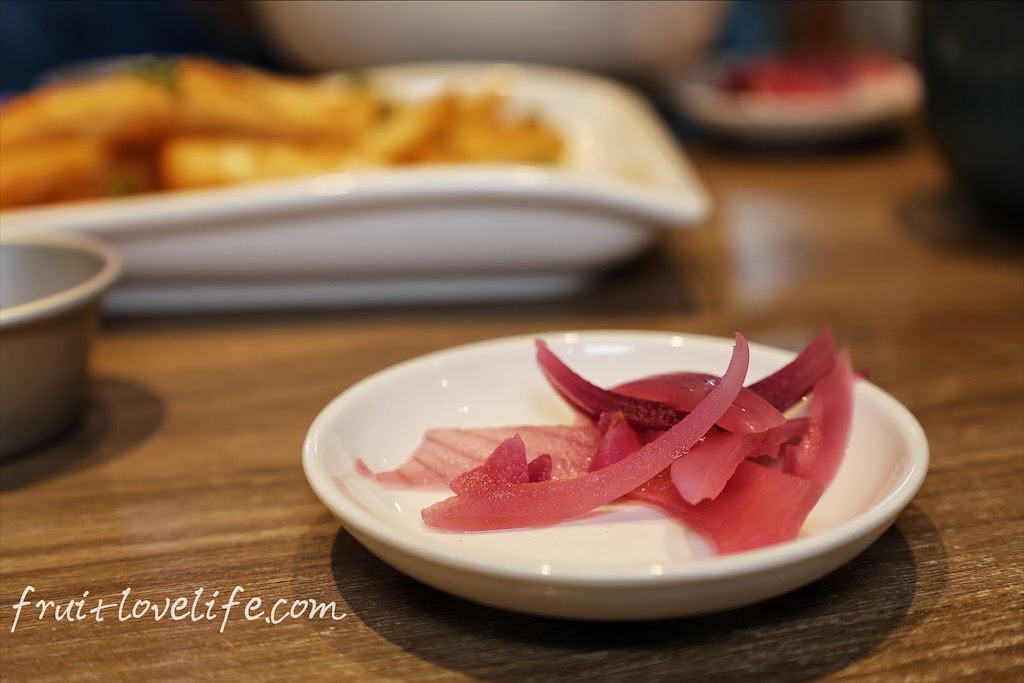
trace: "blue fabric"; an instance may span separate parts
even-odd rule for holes
[[[241,39],[238,33],[217,25],[198,3],[185,0],[3,0],[0,4],[0,92],[10,94],[26,90],[36,84],[40,76],[55,67],[81,61],[145,53],[168,54],[203,54],[269,66],[272,59],[262,45]]]
[[[738,0],[731,5],[728,16],[715,43],[715,48],[717,52],[740,56],[778,52],[782,48],[785,37],[786,0]]]

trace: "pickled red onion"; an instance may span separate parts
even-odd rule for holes
[[[422,515],[424,522],[434,528],[452,531],[477,531],[531,527],[549,525],[585,514],[634,490],[668,467],[673,460],[689,450],[716,422],[736,397],[742,387],[749,361],[749,351],[745,338],[738,333],[732,357],[722,380],[697,407],[658,438],[626,457],[601,469],[568,479],[522,484],[494,484],[488,487],[454,495],[424,509]]]
[[[538,362],[545,376],[558,393],[569,402],[595,419],[603,413],[621,412],[634,429],[666,429],[674,425],[682,418],[682,414],[663,402],[642,399],[603,389],[591,383],[577,374],[557,357],[542,340],[537,340],[536,345]]]
[[[806,437],[794,448],[789,449],[785,464],[785,471],[825,486],[832,481],[843,459],[851,430],[853,406],[853,387],[856,376],[852,368],[848,350],[844,349],[837,354],[833,368],[814,385]]]
[[[691,372],[677,372],[651,376],[616,386],[613,391],[629,396],[666,403],[680,413],[687,413],[706,396],[720,379],[715,375]],[[760,395],[745,387],[718,422],[719,426],[729,431],[746,433],[762,431],[781,424],[786,420],[781,412]]]
[[[723,491],[715,500],[706,500],[694,506],[683,500],[666,469],[629,494],[628,498],[649,504],[678,519],[690,527],[707,535],[722,554],[755,549],[796,538],[807,517],[821,495],[822,485],[785,473],[776,471],[750,460],[743,460]]]
[[[735,434],[723,431],[711,432],[685,456],[674,461],[671,466],[671,478],[684,500],[695,505],[703,500],[716,498],[726,486],[741,462],[753,456],[764,455],[777,456],[782,445],[802,437],[808,427],[808,420],[804,418],[794,418],[768,430],[749,434]]]
[[[809,392],[816,382],[831,370],[835,362],[835,340],[832,330],[826,327],[801,351],[795,359],[770,375],[751,385],[750,389],[764,398],[779,410],[785,410],[794,405]]]

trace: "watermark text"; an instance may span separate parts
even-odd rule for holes
[[[246,595],[243,587],[237,584],[228,594],[215,590],[208,594],[201,586],[188,596],[165,597],[161,599],[145,599],[134,596],[131,587],[126,587],[117,599],[106,600],[102,597],[91,597],[88,589],[82,593],[82,597],[62,601],[40,598],[33,586],[28,584],[23,590],[19,601],[11,605],[15,615],[9,632],[14,633],[22,619],[50,620],[67,623],[115,621],[124,622],[135,620],[205,622],[219,622],[219,632],[223,634],[230,617],[235,616],[248,622],[261,621],[275,626],[289,620],[321,620],[340,621],[348,615],[342,611],[339,615],[335,601],[323,602],[312,599],[287,599],[265,600],[260,596]]]

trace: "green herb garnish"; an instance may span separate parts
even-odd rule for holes
[[[369,74],[363,70],[354,70],[344,74],[350,85],[355,88],[369,89],[371,85],[371,80]]]
[[[126,173],[114,173],[104,180],[104,188],[108,196],[124,196],[137,193],[140,189],[135,179]]]
[[[135,60],[126,66],[125,73],[153,82],[166,88],[171,92],[175,92],[177,87],[177,60],[172,58],[145,57]]]
[[[375,114],[376,121],[384,122],[390,119],[395,112],[395,108],[393,104],[383,101],[377,103]]]

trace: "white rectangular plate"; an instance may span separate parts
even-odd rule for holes
[[[566,162],[557,168],[503,165],[443,166],[340,173],[211,190],[180,192],[0,212],[0,236],[36,231],[88,232],[113,243],[124,253],[126,276],[106,301],[107,311],[133,313],[536,298],[569,294],[586,286],[592,276],[637,254],[651,243],[655,228],[684,228],[700,222],[709,213],[708,195],[678,145],[643,98],[625,86],[592,75],[551,68],[505,64],[435,63],[379,68],[368,74],[386,92],[402,98],[430,97],[446,88],[469,92],[499,88],[517,110],[535,112],[559,128],[567,142]]]

